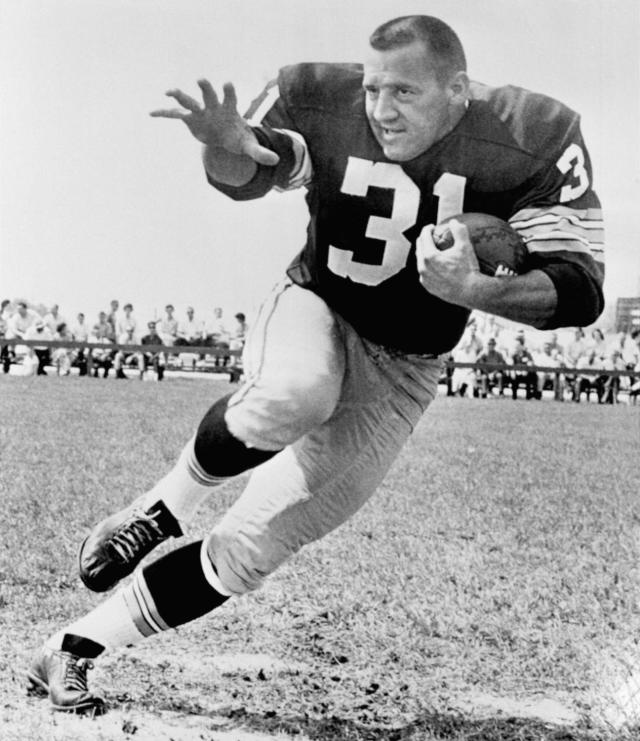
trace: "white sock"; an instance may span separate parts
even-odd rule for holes
[[[205,472],[196,460],[194,449],[195,435],[186,445],[173,469],[150,490],[144,495],[143,504],[146,509],[161,499],[169,510],[181,525],[192,520],[199,506],[210,493],[212,488],[225,481],[227,477],[214,477]]]
[[[135,644],[145,637],[134,621],[129,605],[127,592],[132,592],[132,584],[120,589],[91,611],[52,636],[46,642],[46,646],[53,650],[61,650],[62,642],[66,634],[87,638],[103,646],[108,649]]]

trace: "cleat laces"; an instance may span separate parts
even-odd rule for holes
[[[66,663],[64,679],[64,683],[65,689],[81,692],[88,692],[87,677],[87,671],[94,668],[93,662],[85,658],[79,658],[71,656]]]
[[[147,513],[141,510],[132,513],[130,518],[112,537],[107,546],[113,550],[122,563],[126,563],[135,557],[142,548],[164,538],[164,533],[154,518],[158,513]]]

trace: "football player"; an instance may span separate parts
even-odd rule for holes
[[[35,658],[28,677],[60,710],[101,712],[105,703],[87,688],[87,667],[106,649],[128,645],[208,613],[232,597],[254,589],[297,550],[340,525],[369,499],[436,393],[443,355],[457,344],[472,308],[542,328],[591,324],[603,309],[602,227],[599,201],[592,189],[591,163],[580,132],[578,115],[555,100],[514,87],[494,89],[469,81],[462,45],[453,30],[437,18],[411,15],[384,23],[370,37],[370,54],[364,64],[302,64],[284,68],[252,105],[245,119],[237,113],[234,86],[226,84],[222,101],[207,80],[200,80],[201,101],[175,89],[167,94],[179,105],[151,115],[180,120],[204,147],[204,164],[210,185],[235,200],[258,198],[274,189],[306,188],[310,219],[306,244],[263,306],[250,331],[244,351],[245,381],[236,392],[213,403],[173,469],[130,506],[100,523],[83,543],[80,554],[81,579],[90,590],[107,591],[135,570],[134,578],[90,612],[53,634]],[[507,220],[527,240],[531,269],[521,276],[482,276],[465,226],[452,220],[454,247],[441,253],[431,239],[433,224],[464,211],[484,212]],[[255,469],[243,494],[204,540],[189,543],[136,570],[143,557],[166,538],[182,536],[201,501],[219,484],[248,469]]]

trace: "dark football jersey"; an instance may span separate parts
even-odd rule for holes
[[[556,100],[513,87],[491,88],[473,83],[467,111],[454,130],[413,160],[400,163],[386,159],[366,119],[361,65],[303,64],[284,68],[252,106],[247,115],[260,141],[281,155],[277,167],[260,166],[253,180],[240,188],[211,184],[237,199],[258,198],[273,188],[284,189],[305,186],[310,218],[305,246],[287,270],[293,281],[317,293],[364,337],[388,347],[411,353],[442,353],[457,345],[470,312],[430,295],[418,281],[414,244],[423,227],[462,212],[483,212],[508,220],[526,239],[532,266],[546,271],[558,289],[558,311],[549,326],[579,324],[583,306],[599,313],[602,296],[602,227],[599,201],[591,188],[591,164],[581,136],[578,115]]]

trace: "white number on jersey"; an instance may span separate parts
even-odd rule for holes
[[[411,249],[411,243],[402,233],[416,224],[420,201],[420,190],[399,165],[391,163],[378,163],[355,157],[349,157],[341,191],[350,195],[366,197],[370,186],[393,190],[393,203],[390,217],[371,216],[367,223],[365,237],[385,241],[381,265],[374,265],[358,262],[352,250],[329,246],[328,267],[335,274],[369,286],[378,285],[402,270],[405,266]],[[434,186],[434,193],[439,199],[437,222],[462,212],[466,178],[448,173],[443,173]]]
[[[561,203],[577,199],[589,188],[589,180],[587,172],[584,166],[585,162],[584,154],[582,149],[577,143],[572,143],[566,149],[556,164],[556,166],[563,175],[572,170],[572,176],[579,181],[576,185],[566,185],[562,187],[559,198]]]

